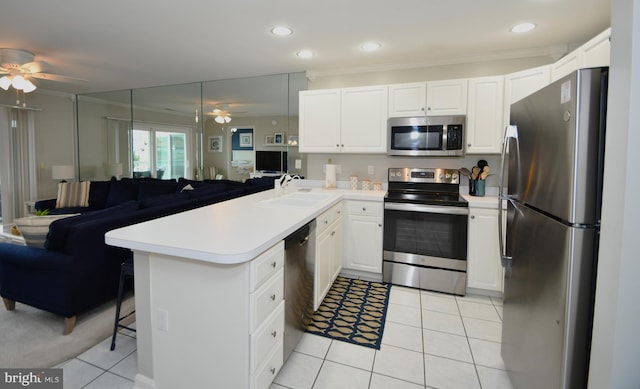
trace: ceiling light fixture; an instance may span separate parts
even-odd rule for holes
[[[277,26],[271,29],[271,33],[278,36],[288,36],[292,34],[293,32],[294,31],[290,28],[285,26]]]
[[[310,58],[314,56],[314,53],[310,50],[302,50],[295,54],[299,57],[302,58]]]
[[[29,80],[20,75],[7,75],[0,78],[0,87],[6,91],[11,86],[17,90],[22,90],[25,94],[34,91],[37,87]]]
[[[375,51],[381,48],[381,44],[377,42],[367,42],[360,45],[361,49],[368,52]]]
[[[534,23],[528,22],[524,22],[526,23],[521,23],[516,25],[512,27],[510,31],[516,33],[522,33],[527,32],[532,30],[537,27]]]

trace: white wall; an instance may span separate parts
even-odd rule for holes
[[[640,338],[637,333],[640,326],[640,256],[638,252],[638,238],[640,234],[640,205],[639,200],[640,187],[635,170],[640,164],[640,110],[640,0],[612,0],[612,23],[610,85],[609,91],[602,223],[596,294],[595,312],[590,369],[589,388],[640,388]]]

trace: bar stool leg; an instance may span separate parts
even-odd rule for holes
[[[110,349],[112,352],[115,348],[115,341],[119,325],[121,305],[124,285],[125,274],[124,270],[121,265],[121,270],[120,274],[118,294],[117,296],[116,311],[115,318],[114,327]]]

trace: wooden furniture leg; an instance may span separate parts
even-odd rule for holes
[[[76,321],[76,316],[74,315],[75,316],[65,318],[65,323],[63,335],[68,335],[73,331]]]
[[[15,308],[15,303],[17,303],[13,300],[8,299],[3,297],[4,298],[2,298],[7,311],[13,311]]]

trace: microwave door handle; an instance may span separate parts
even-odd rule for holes
[[[517,210],[517,205],[511,196],[504,193],[504,186],[505,162],[509,140],[511,138],[515,140],[516,144],[516,160],[519,168],[520,157],[519,154],[519,147],[517,126],[513,125],[510,125],[506,127],[501,156],[500,177],[499,183],[498,206],[498,233],[499,253],[501,261],[503,267],[507,267],[512,259],[512,257],[506,255],[506,249],[503,236],[503,204],[504,200],[508,200]]]

